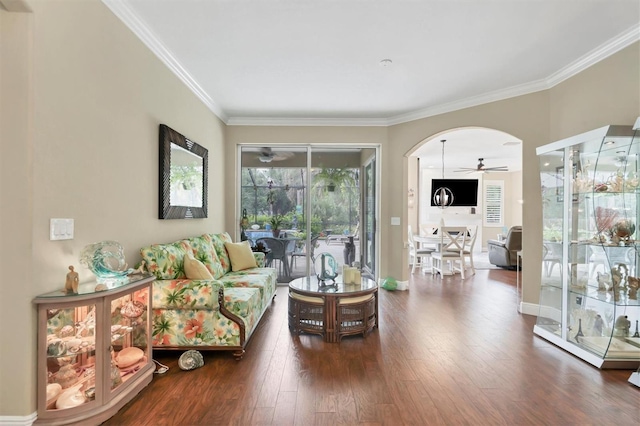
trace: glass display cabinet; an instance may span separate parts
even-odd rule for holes
[[[640,239],[636,228],[640,221],[640,135],[629,126],[608,126],[537,148],[540,163],[543,212],[543,256],[541,290],[539,304],[541,309],[533,332],[599,368],[637,368],[640,364],[640,350],[638,286],[640,274],[639,253]]]
[[[34,299],[38,312],[38,354],[37,393],[38,415],[37,424],[65,424],[70,423],[99,424],[109,418],[151,381],[154,369],[152,354],[150,315],[152,275],[135,275],[103,283],[92,282],[78,285],[78,294],[69,294],[62,290],[40,295]]]

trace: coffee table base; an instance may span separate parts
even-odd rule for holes
[[[377,298],[378,294],[376,287],[368,294],[351,297],[347,294],[334,295],[330,294],[324,294],[320,296],[306,296],[290,290],[289,297],[288,326],[291,332],[296,334],[307,333],[322,335],[326,342],[339,342],[344,336],[362,334],[364,336],[378,326],[377,309],[378,303]]]

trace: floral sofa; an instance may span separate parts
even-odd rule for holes
[[[249,254],[257,267],[252,267],[235,272],[225,243],[233,243],[228,233],[216,234],[207,234],[166,244],[155,244],[141,249],[141,254],[147,270],[157,278],[153,285],[153,331],[153,346],[155,350],[164,349],[231,350],[239,360],[243,355],[246,344],[275,295],[277,274],[274,268],[264,268],[264,253]],[[206,267],[212,279],[189,279],[185,271],[186,261],[193,262],[194,258]]]

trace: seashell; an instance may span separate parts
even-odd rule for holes
[[[75,370],[71,364],[67,364],[60,368],[60,370],[56,373],[55,378],[55,382],[61,385],[63,389],[69,388],[71,386],[76,383],[78,377]]]
[[[178,362],[178,366],[183,370],[192,370],[204,366],[204,361],[203,357],[201,353],[195,350],[188,350],[182,354],[179,358]]]
[[[144,352],[140,348],[134,347],[129,347],[121,350],[117,355],[115,360],[118,368],[125,368],[133,365],[139,362],[144,356]]]
[[[106,291],[108,288],[105,284],[101,283],[99,284],[97,284],[94,290],[95,292]]]
[[[112,335],[112,341],[115,341],[121,338],[122,336],[119,334],[117,333]]]
[[[116,324],[111,326],[111,333],[115,333],[116,332],[122,328],[122,325]]]
[[[46,397],[47,401],[51,400],[58,396],[62,391],[62,387],[60,384],[56,383],[49,383],[51,384],[47,384],[46,391]]]
[[[47,349],[47,355],[55,357],[64,355],[66,351],[67,346],[64,341],[60,340],[57,340],[49,342]]]
[[[95,387],[91,387],[87,389],[86,389],[84,393],[85,397],[89,400],[93,400],[95,397]]]
[[[73,336],[74,334],[74,330],[72,326],[71,325],[67,325],[63,327],[62,327],[58,333],[58,336],[62,338],[67,337]]]
[[[82,404],[86,402],[85,396],[80,392],[81,384],[76,386],[72,387],[61,393],[56,402],[56,409],[65,409],[75,407]]]
[[[145,305],[138,301],[130,301],[125,303],[120,312],[124,316],[128,318],[133,319],[137,318],[141,316],[145,309]]]

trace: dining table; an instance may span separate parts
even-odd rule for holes
[[[441,237],[436,234],[427,236],[421,235],[414,235],[413,237],[415,242],[419,244],[419,248],[431,247],[435,247],[435,251],[440,251],[441,244],[443,243]],[[443,275],[453,275],[455,273],[451,267],[452,265],[449,264],[449,268],[447,272],[443,272]]]

